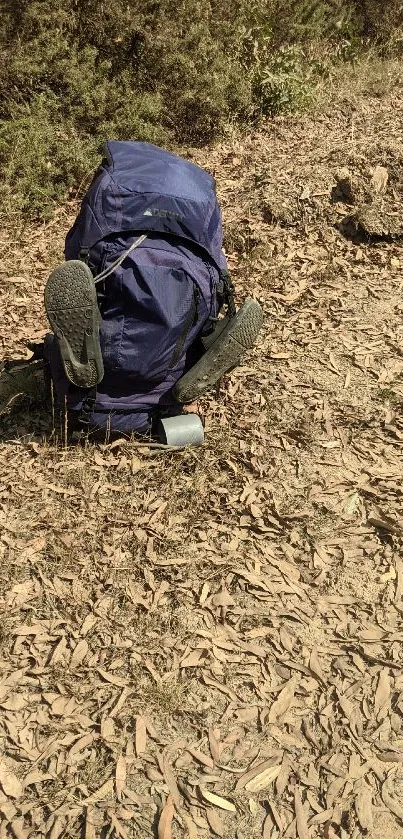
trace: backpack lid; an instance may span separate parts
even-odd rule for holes
[[[69,237],[74,239],[81,249],[89,251],[96,243],[107,236],[128,231],[145,231],[176,235],[202,247],[219,267],[224,267],[225,261],[222,252],[222,234],[221,215],[215,192],[214,178],[200,167],[174,154],[149,143],[125,141],[108,141],[104,151],[105,157],[83,202],[80,214],[66,241],[67,251]]]

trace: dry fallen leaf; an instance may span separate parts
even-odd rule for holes
[[[188,833],[187,839],[198,839],[199,835],[196,824],[193,820],[186,812],[180,811],[180,817],[184,822],[186,826],[187,830],[187,835]]]
[[[403,535],[403,527],[400,522],[396,521],[382,511],[378,508],[374,508],[368,517],[368,523],[376,527],[396,535]]]
[[[220,743],[215,734],[213,729],[210,727],[208,731],[209,745],[211,754],[214,762],[219,763],[220,759],[221,750]]]
[[[280,765],[278,756],[273,756],[265,761],[261,762],[254,766],[245,773],[241,775],[237,782],[235,786],[235,790],[240,790],[246,787],[249,781],[253,780],[257,775],[261,775],[265,770],[271,768],[276,768]]]
[[[108,815],[110,819],[112,827],[118,839],[130,839],[128,832],[124,826],[119,820],[113,810],[108,810]]]
[[[206,813],[206,817],[211,830],[214,835],[221,837],[225,837],[225,827],[223,822],[219,814],[216,810],[207,807]]]
[[[188,746],[187,751],[200,763],[210,769],[214,769],[214,762],[211,757],[205,754],[199,750],[192,747]]]
[[[294,793],[294,805],[297,827],[297,832],[299,839],[309,839],[309,832],[307,819],[304,807],[303,808],[301,797],[301,793],[299,787],[296,786]]]
[[[57,816],[53,824],[49,834],[49,839],[59,839],[65,831],[65,821],[63,817]]]
[[[7,699],[0,701],[0,707],[7,711],[19,711],[26,707],[27,701],[24,697],[16,693],[8,694]]]
[[[181,660],[180,665],[181,668],[188,668],[205,666],[205,650],[201,649],[193,651],[183,659]]]
[[[52,654],[51,658],[51,662],[53,666],[60,664],[65,661],[68,656],[67,645],[67,639],[63,636],[58,643],[55,648]]]
[[[181,798],[175,774],[169,761],[166,755],[161,756],[157,756],[160,767],[169,790],[170,794],[175,806],[179,809],[181,805]]]
[[[273,833],[273,828],[275,828],[275,823],[270,813],[268,813],[264,820],[263,826],[262,839],[272,839]]]
[[[3,764],[0,765],[0,783],[4,793],[6,796],[19,799],[22,795],[23,789],[21,782],[11,770]]]
[[[98,617],[91,612],[85,617],[85,618],[81,626],[80,632],[83,636],[87,634],[92,630],[98,621]]]
[[[225,608],[234,605],[235,601],[234,600],[224,585],[223,585],[220,591],[216,594],[212,596],[211,601],[212,605],[216,607],[223,607]]]
[[[234,804],[226,799],[211,792],[207,789],[201,786],[200,787],[200,792],[203,798],[207,801],[215,806],[227,811],[232,812],[236,812],[236,808]]]
[[[93,793],[87,798],[87,803],[96,803],[100,801],[106,800],[113,796],[114,790],[114,782],[113,778],[110,778],[105,782]]]
[[[316,647],[313,647],[310,657],[309,664],[309,668],[312,672],[321,682],[325,683],[325,680],[320,662],[318,656],[317,652]]]
[[[137,716],[136,719],[135,747],[136,751],[136,755],[138,756],[146,751],[147,737],[147,730],[146,721],[143,716]]]
[[[292,678],[280,692],[276,700],[271,705],[268,718],[270,723],[275,723],[287,712],[291,705],[294,697],[296,682],[295,678]]]
[[[38,784],[42,783],[47,780],[52,780],[53,776],[51,774],[47,773],[40,772],[39,770],[33,770],[24,777],[23,784],[24,790],[28,786],[32,784]]]
[[[278,776],[282,767],[279,763],[278,765],[272,766],[259,773],[252,779],[245,784],[245,789],[252,793],[256,793],[268,788],[268,787]]]
[[[124,756],[120,755],[118,759],[116,764],[115,775],[115,782],[117,794],[119,801],[125,788],[126,782],[127,771],[126,760]]]
[[[95,736],[92,732],[79,738],[70,749],[69,754],[71,756],[73,756],[81,751],[86,748],[94,742]]]
[[[385,667],[380,672],[374,700],[374,709],[378,719],[384,716],[386,712],[385,705],[389,703],[391,690],[389,673]]]
[[[175,807],[171,796],[168,796],[167,801],[161,813],[158,824],[158,839],[172,839],[172,823]]]
[[[72,669],[80,665],[84,660],[89,651],[89,647],[87,642],[85,639],[81,639],[75,647],[71,656],[70,663],[70,668]]]
[[[94,810],[90,807],[86,809],[85,826],[85,835],[84,839],[97,839],[96,834],[94,815]]]
[[[116,686],[123,687],[127,687],[128,683],[127,679],[108,672],[101,668],[97,668],[97,671],[101,676],[104,680]]]
[[[359,823],[364,830],[371,830],[373,826],[372,803],[372,792],[368,785],[364,782],[356,796],[355,801],[355,807]]]
[[[280,767],[280,771],[276,779],[276,792],[279,799],[283,795],[287,786],[291,770],[290,765],[290,761],[289,756],[285,753]]]

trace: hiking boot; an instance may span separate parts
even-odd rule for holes
[[[173,396],[181,403],[193,402],[204,392],[215,385],[221,377],[239,364],[246,352],[254,345],[263,322],[263,311],[258,302],[252,299],[247,299],[237,312],[234,317],[230,318],[225,326],[200,359],[176,384],[173,390]]]
[[[20,396],[27,396],[36,402],[40,402],[44,400],[46,396],[46,388],[44,374],[44,363],[42,359],[37,361],[11,361],[0,364],[0,415],[8,411]]]
[[[97,302],[96,288],[91,271],[86,264],[78,260],[71,260],[60,265],[51,274],[45,287],[45,308],[52,329],[57,339],[66,376],[71,383],[82,388],[92,388],[103,379],[104,370],[99,337],[101,317]]]

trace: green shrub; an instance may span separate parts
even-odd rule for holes
[[[20,212],[41,217],[72,191],[84,186],[107,137],[147,140],[169,146],[209,143],[223,132],[228,124],[236,122],[246,124],[264,115],[304,108],[312,99],[319,79],[330,72],[332,62],[345,60],[357,54],[366,39],[380,39],[397,49],[401,42],[396,27],[401,18],[398,0],[382,5],[373,0],[288,0],[212,0],[207,4],[191,0],[74,0],[0,0],[0,44],[2,48],[2,72],[0,79],[0,213]]]
[[[280,46],[273,56],[269,54],[270,46],[261,56],[255,70],[253,81],[253,94],[259,113],[273,115],[283,112],[288,112],[303,108],[310,101],[313,94],[313,88],[310,83],[309,67],[302,49],[298,44]]]
[[[3,120],[0,124],[0,163],[2,198],[2,210],[9,215],[25,215],[46,217],[51,211],[54,204],[65,201],[72,184],[78,184],[86,171],[95,164],[96,156],[95,144],[88,139],[78,138],[73,126],[64,122],[60,114],[56,101],[51,102],[51,96],[42,94],[33,99],[31,103],[16,105],[12,120]]]

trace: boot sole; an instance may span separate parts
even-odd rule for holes
[[[249,298],[241,307],[212,345],[195,365],[177,382],[173,390],[173,396],[182,404],[196,400],[199,396],[218,382],[221,377],[238,365],[247,351],[253,347],[263,323],[263,311],[258,302]]]
[[[92,273],[86,264],[78,260],[72,260],[62,264],[53,271],[48,280],[45,290],[45,308],[52,330],[57,337],[64,369],[68,380],[77,387],[88,388],[93,387],[103,379],[104,370],[99,337],[101,318],[97,302],[96,289]]]

